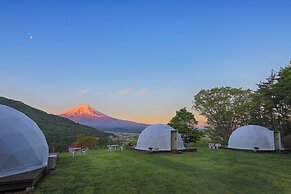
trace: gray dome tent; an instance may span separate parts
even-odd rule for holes
[[[261,126],[255,125],[247,125],[238,128],[234,130],[229,139],[228,144],[228,148],[236,149],[249,150],[253,150],[256,148],[255,147],[260,150],[267,151],[278,149],[281,149],[281,142],[280,133],[277,133],[266,128]]]
[[[139,136],[138,139],[135,149],[140,150],[149,151],[149,148],[151,148],[155,151],[166,151],[177,150],[181,150],[185,149],[183,141],[179,133],[173,128],[167,125],[163,124],[155,124],[145,128]]]
[[[4,177],[34,170],[45,167],[47,166],[48,154],[48,146],[44,135],[40,129],[37,124],[24,114],[14,109],[4,105],[0,105],[0,177]]]

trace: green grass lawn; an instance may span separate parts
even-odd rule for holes
[[[109,152],[105,149],[101,149],[90,151],[86,156],[68,157],[67,154],[62,154],[58,162],[57,168],[42,179],[36,187],[34,193],[157,193],[161,194],[166,193],[175,193],[179,194],[186,193],[291,193],[291,154],[260,153],[256,153],[228,150],[210,150],[205,147],[198,147],[198,152],[177,154],[165,153],[151,154],[140,152],[133,150],[126,150],[123,152]]]

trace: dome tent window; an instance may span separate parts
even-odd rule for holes
[[[150,151],[150,147],[152,151],[166,151],[179,150],[183,150],[185,149],[183,141],[179,133],[173,128],[167,125],[163,124],[156,124],[150,126],[143,130],[138,139],[137,142],[135,149],[140,150],[146,151]]]
[[[0,105],[0,177],[4,177],[18,174],[42,168],[47,166],[48,154],[48,146],[44,135],[40,129],[37,124],[24,114],[14,109],[4,105]]]
[[[258,151],[258,150],[265,151],[273,151],[277,149],[281,149],[281,141],[280,134],[281,133],[272,131],[264,127],[256,125],[246,125],[248,126],[244,126],[240,127],[234,131],[233,132],[230,137],[228,143],[228,148],[235,149],[247,150],[251,150]]]

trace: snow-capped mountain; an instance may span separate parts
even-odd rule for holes
[[[83,104],[74,108],[63,113],[59,114],[59,116],[65,117],[79,123],[93,127],[97,129],[109,131],[113,131],[132,132],[139,132],[141,131],[149,125],[141,123],[140,123],[124,120],[119,119],[108,116],[98,111],[89,105],[85,104]]]

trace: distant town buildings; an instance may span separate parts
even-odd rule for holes
[[[113,141],[121,141],[125,143],[129,143],[132,138],[138,138],[138,137],[140,133],[136,133],[122,132],[113,132],[109,131],[111,132],[105,131],[114,135],[109,136],[109,138]]]

